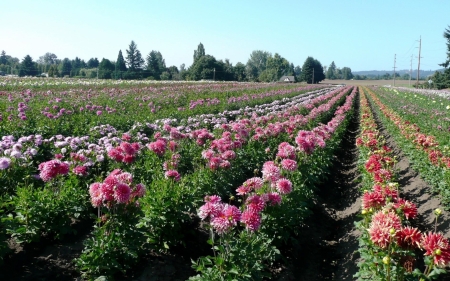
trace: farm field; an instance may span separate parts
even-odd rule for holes
[[[450,101],[445,93],[396,87],[381,87],[393,81],[375,85],[344,81],[344,86],[328,85],[326,80],[318,85],[254,83],[154,83],[145,81],[47,80],[24,80],[0,80],[0,254],[0,280],[97,280],[178,280],[416,280],[435,276],[440,280],[450,280],[446,273],[450,259],[450,217],[448,213],[450,198]]]

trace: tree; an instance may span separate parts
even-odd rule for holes
[[[157,80],[161,80],[161,75],[166,69],[165,61],[162,56],[162,54],[158,51],[156,51],[152,50],[147,57],[147,70],[149,71],[149,75],[147,76],[151,76]],[[167,78],[166,75],[165,78]]]
[[[83,61],[80,58],[76,57],[75,59],[71,61],[71,65],[72,65],[71,69],[71,73],[69,74],[73,77],[74,76],[78,76],[79,74],[80,69],[84,67]]]
[[[326,78],[323,72],[323,68],[320,62],[312,57],[307,57],[302,67],[301,80],[306,82],[309,84],[314,83],[318,83]]]
[[[124,73],[127,69],[125,61],[121,51],[120,49],[119,51],[117,60],[115,64],[115,78],[117,79],[122,78],[122,73]]]
[[[53,64],[54,65],[51,65],[48,71],[48,76],[51,77],[58,77],[59,75],[59,71],[57,65]]]
[[[318,83],[324,80],[325,78],[324,70],[322,65],[319,61],[315,59],[314,62],[314,74],[313,78],[314,78],[313,82],[316,83]]]
[[[209,55],[205,55],[200,58],[189,68],[187,76],[190,80],[199,80],[203,79],[212,80],[212,79],[219,80],[224,80],[224,73],[223,69],[224,63],[222,62],[218,62],[213,56]]]
[[[40,64],[50,65],[58,63],[57,62],[57,57],[54,53],[46,52],[42,57],[41,55],[37,61]]]
[[[205,53],[205,49],[202,43],[200,41],[200,45],[199,43],[197,50],[194,50],[194,54],[193,58],[194,62],[193,62],[194,64],[197,60],[206,55]]]
[[[187,80],[188,76],[188,72],[185,67],[185,64],[184,63],[180,65],[179,74],[180,80]]]
[[[267,61],[270,56],[271,58],[271,54],[269,52],[258,50],[254,50],[250,55],[250,57],[246,65],[246,75],[249,81],[257,81],[260,75],[266,68]]]
[[[180,77],[178,68],[175,66],[171,66],[167,68],[167,72],[170,74],[170,78],[168,79],[173,80],[178,80],[182,79]]]
[[[223,80],[226,81],[233,81],[234,79],[234,72],[233,68],[234,68],[232,64],[229,59],[225,59],[225,62],[220,61],[218,62],[223,64]]]
[[[98,70],[98,78],[101,79],[111,79],[115,69],[115,66],[110,60],[103,58],[99,65]]]
[[[336,79],[336,66],[333,60],[332,62],[328,68],[326,74],[326,78],[332,80]]]
[[[7,63],[7,58],[6,54],[4,50],[2,50],[0,57],[0,64],[6,65]]]
[[[447,41],[446,46],[447,44],[447,53],[446,51],[447,58],[445,62],[439,65],[444,67],[445,69],[443,75],[438,77],[439,83],[434,85],[442,89],[446,88],[450,88],[450,67],[449,69],[450,61],[450,25],[444,32],[443,36]]]
[[[26,55],[20,65],[19,70],[19,74],[18,74],[20,77],[27,76],[37,75],[37,69],[32,59],[29,55]]]
[[[87,64],[87,68],[96,68],[98,67],[100,63],[98,59],[96,58],[92,58],[88,60]]]
[[[141,71],[144,65],[144,60],[140,52],[137,48],[136,42],[132,41],[131,42],[129,46],[129,49],[126,50],[127,55],[126,57],[126,61],[128,68],[127,72],[123,75],[124,80],[125,79],[138,79],[142,78],[142,71]]]
[[[448,67],[450,63],[450,26],[444,31],[443,36],[447,41],[447,51],[446,53],[447,57],[446,61],[438,65],[445,67],[443,68],[448,68]]]
[[[72,69],[72,65],[70,60],[68,58],[64,58],[62,62],[61,61],[60,72],[61,76],[71,75],[70,74]]]
[[[245,65],[242,63],[240,62],[236,63],[236,64],[233,69],[234,73],[234,80],[239,82],[246,81],[246,74]]]
[[[294,69],[294,72],[297,80],[301,80],[301,73],[302,71],[300,66],[296,66]]]
[[[283,75],[287,74],[288,71],[290,66],[288,61],[277,53],[276,52],[274,56],[269,56],[267,59],[266,65],[266,69],[260,74],[259,79],[261,81],[269,82],[278,81]]]
[[[342,79],[346,80],[350,80],[353,79],[353,75],[351,69],[348,67],[343,67],[342,70]]]

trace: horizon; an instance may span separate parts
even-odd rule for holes
[[[21,60],[28,54],[36,61],[47,52],[56,54],[59,59],[78,57],[86,61],[92,58],[116,60],[119,50],[125,53],[131,40],[135,41],[144,58],[153,50],[161,51],[167,66],[174,65],[178,67],[184,63],[188,68],[192,63],[193,54],[199,43],[203,43],[206,53],[220,60],[229,59],[234,66],[238,62],[245,64],[253,50],[261,50],[279,54],[295,65],[301,67],[308,56],[312,56],[327,67],[334,61],[337,68],[350,67],[353,73],[370,69],[393,69],[395,56],[397,69],[410,69],[411,57],[413,68],[417,69],[418,41],[421,36],[421,69],[442,69],[439,64],[446,60],[446,41],[443,36],[444,30],[449,27],[450,21],[446,21],[446,11],[450,10],[450,2],[436,1],[419,9],[415,8],[421,1],[408,1],[409,6],[385,0],[370,3],[345,0],[337,2],[328,0],[317,3],[298,1],[280,1],[276,3],[268,1],[232,1],[212,3],[204,0],[194,2],[174,1],[164,3],[153,1],[135,1],[136,5],[124,6],[117,0],[90,2],[83,0],[72,3],[45,1],[18,0],[3,2],[4,22],[13,23],[6,28],[0,47],[6,54]],[[394,18],[397,25],[385,22],[381,18]]]

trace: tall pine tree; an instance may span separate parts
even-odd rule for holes
[[[115,78],[117,79],[121,79],[123,74],[127,69],[125,61],[121,51],[120,49],[119,52],[117,60],[115,64]]]
[[[144,64],[144,61],[140,52],[137,48],[137,47],[136,43],[132,40],[129,46],[129,49],[126,50],[127,55],[126,60],[130,71],[137,71],[141,69],[143,64]]]
[[[32,59],[28,54],[23,60],[20,65],[19,70],[19,75],[20,77],[27,76],[33,76],[37,75],[37,69]]]

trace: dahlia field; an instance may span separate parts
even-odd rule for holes
[[[279,268],[298,267],[291,261],[293,249],[301,247],[305,230],[317,215],[315,211],[328,181],[333,178],[333,169],[351,126],[360,127],[360,137],[353,142],[360,148],[361,180],[359,187],[362,198],[361,221],[355,217],[360,233],[360,272],[354,276],[363,279],[396,280],[414,274],[425,280],[441,275],[450,260],[450,246],[447,239],[437,231],[425,232],[408,222],[421,215],[414,202],[402,198],[401,187],[396,180],[396,158],[377,130],[372,108],[401,147],[411,148],[429,170],[420,170],[446,201],[450,153],[446,147],[447,123],[445,98],[381,88],[364,89],[351,86],[245,83],[151,83],[147,81],[107,81],[58,79],[40,80],[11,80],[0,82],[0,259],[6,266],[14,264],[18,248],[26,249],[83,238],[82,250],[76,251],[61,276],[52,278],[94,280],[100,277],[110,280],[136,280],[140,274],[137,270],[152,257],[172,256],[189,261],[191,270],[186,280],[267,280],[281,276]],[[425,250],[425,270],[414,262],[419,259],[414,250]],[[435,123],[430,124],[429,118],[414,118],[416,113],[435,116]],[[427,102],[441,104],[439,108],[425,106]],[[88,231],[83,237],[78,233],[83,227]],[[413,270],[400,269],[407,262]],[[441,174],[429,178],[438,168]],[[435,210],[437,220],[443,210]],[[402,110],[411,114],[395,113]],[[387,99],[390,107],[383,106]]]

